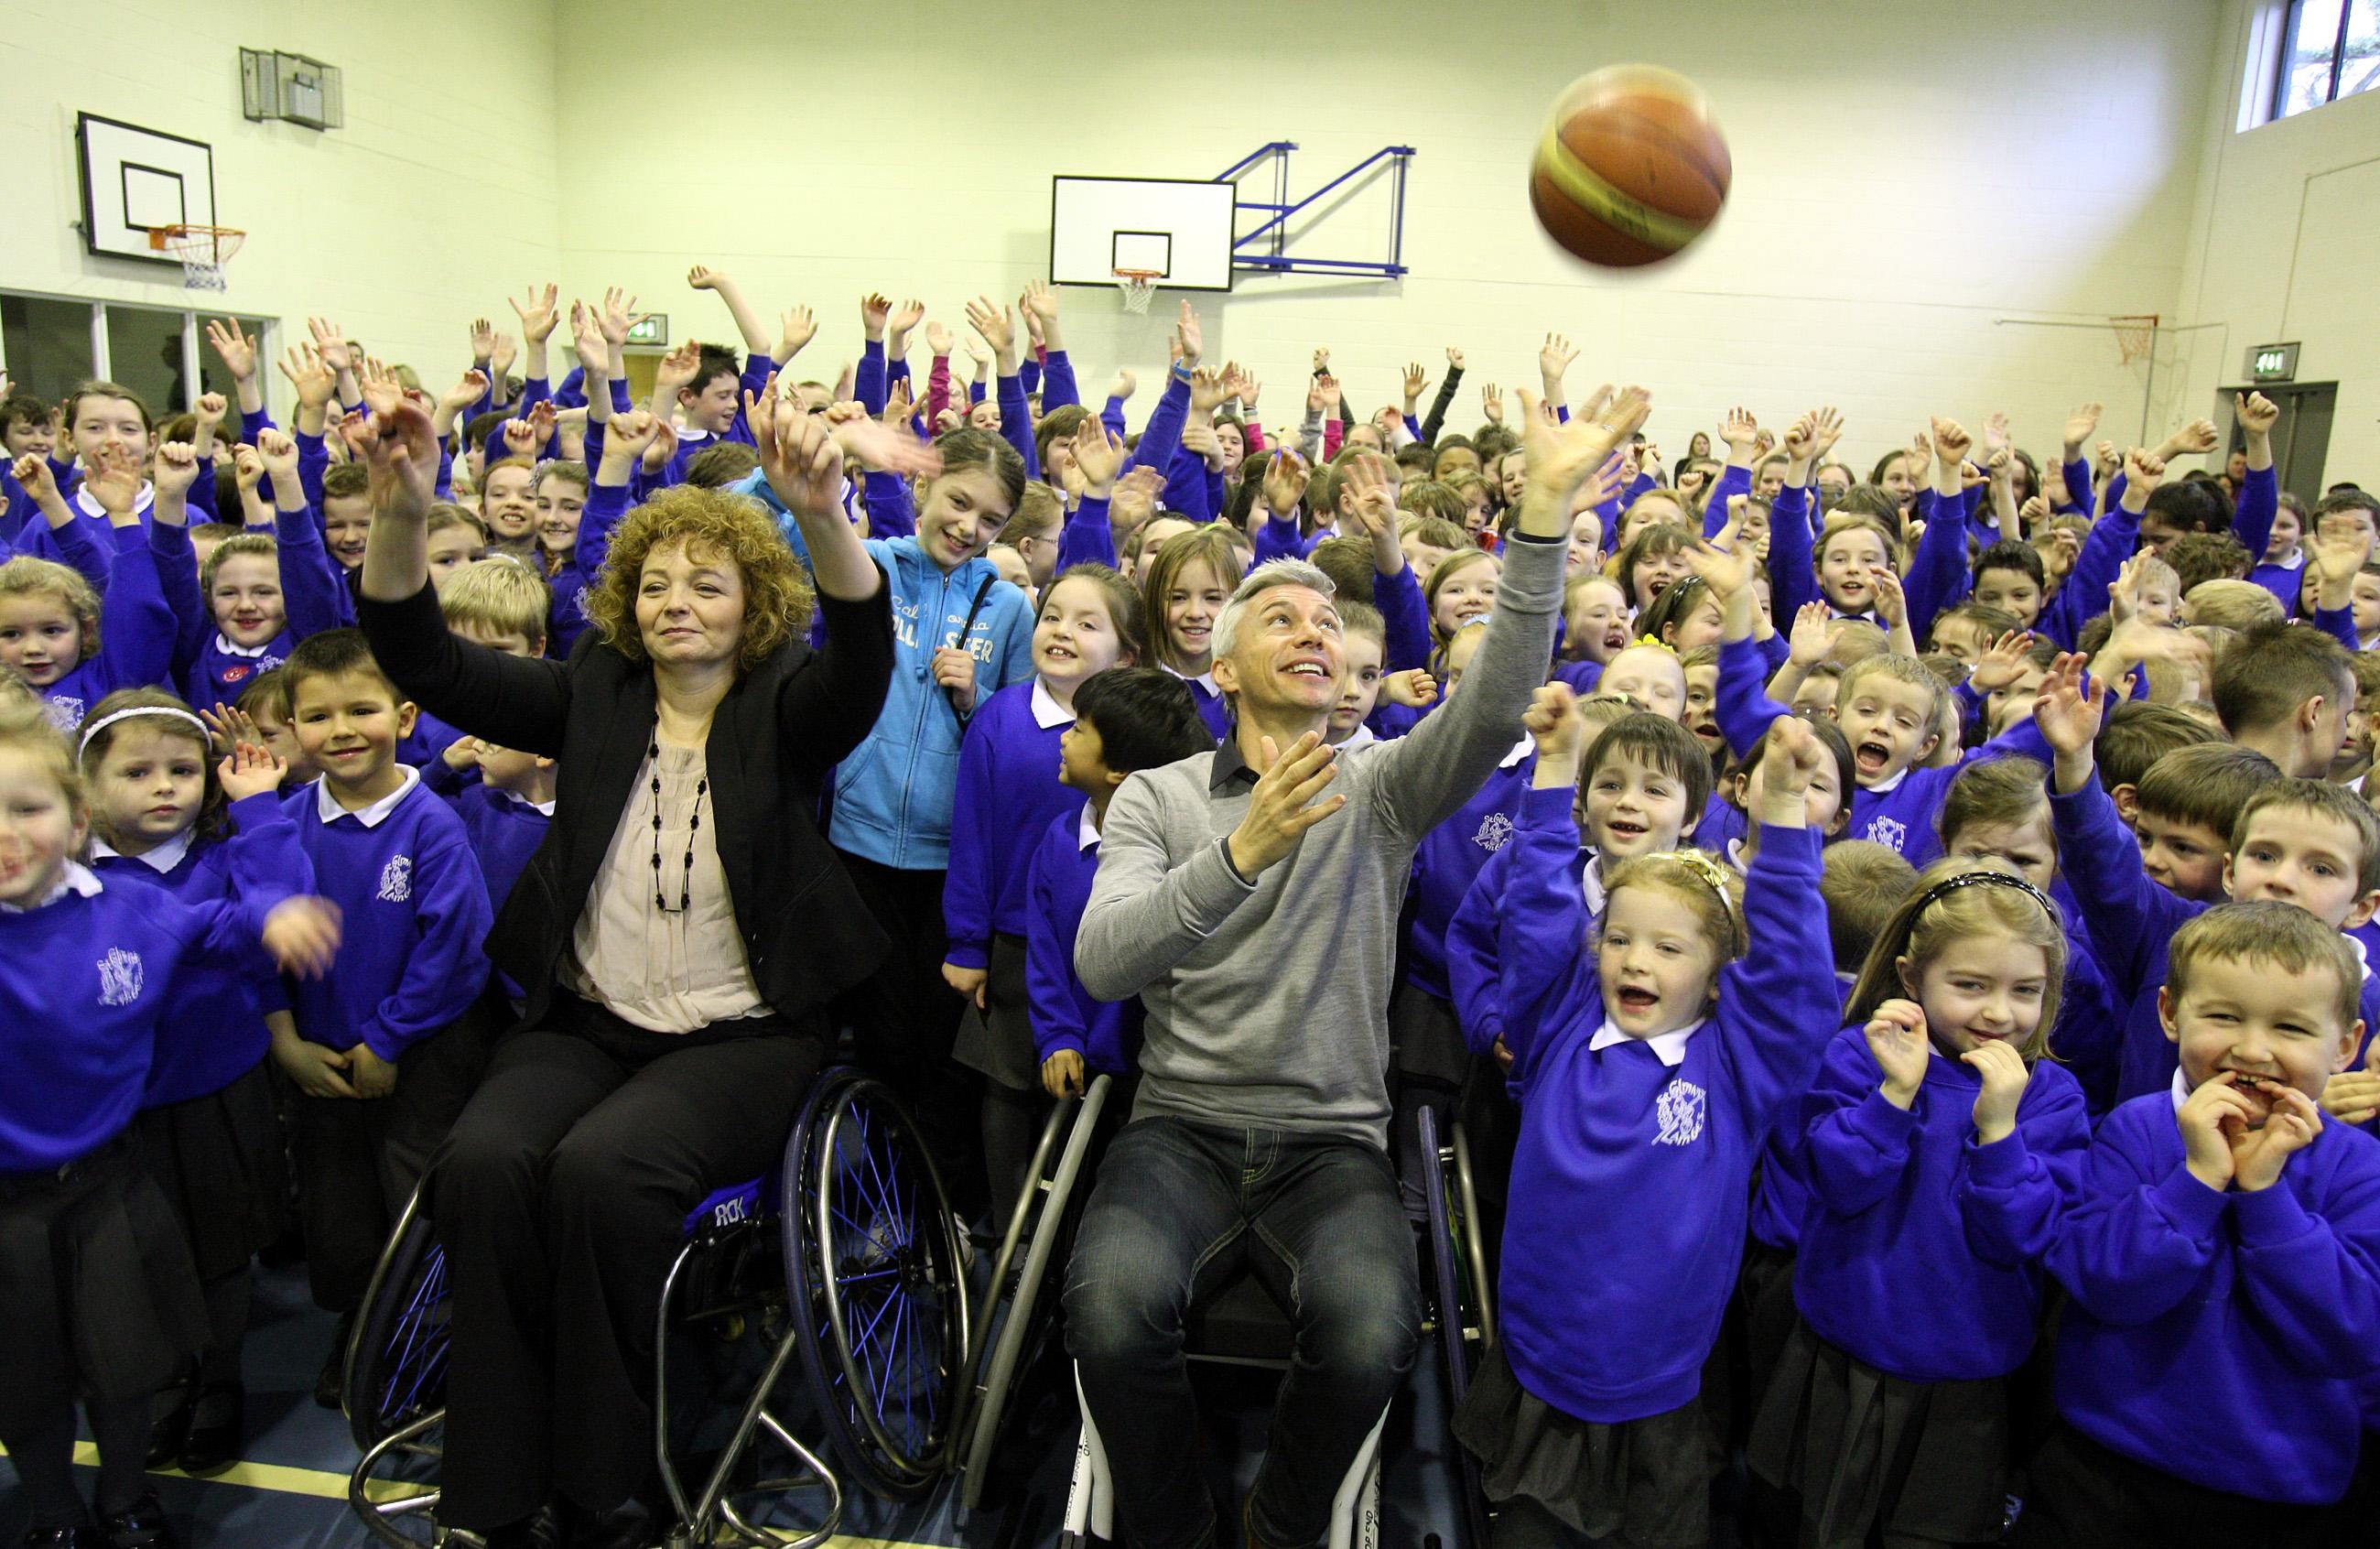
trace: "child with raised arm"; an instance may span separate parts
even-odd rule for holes
[[[191,966],[176,980],[176,1014],[160,1031],[136,1129],[147,1166],[179,1220],[196,1265],[209,1332],[197,1358],[162,1391],[149,1446],[150,1463],[202,1474],[218,1470],[239,1456],[245,1418],[240,1359],[249,1317],[249,1261],[285,1229],[289,1187],[282,1132],[267,1056],[275,1043],[296,1037],[285,987],[261,957],[245,970]],[[311,887],[311,871],[275,796],[286,769],[260,748],[254,728],[241,724],[232,755],[216,766],[206,725],[185,703],[158,689],[114,692],[93,708],[79,735],[78,763],[91,796],[91,869],[106,884],[152,889],[194,909],[229,901],[251,889],[287,895]]]
[[[79,722],[90,705],[117,689],[164,682],[173,668],[174,620],[159,585],[159,569],[140,541],[131,501],[140,475],[124,455],[99,452],[81,494],[105,502],[111,531],[104,539],[91,539],[80,518],[59,497],[47,463],[35,453],[19,458],[17,470],[38,502],[57,551],[80,557],[75,566],[23,554],[0,564],[0,665],[15,669],[46,702],[54,724],[65,728]],[[94,573],[105,578],[104,592],[91,579]]]
[[[2301,909],[2264,902],[2217,906],[2173,933],[2158,1007],[2179,1063],[2170,1084],[2121,1104],[2097,1130],[2079,1200],[2047,1251],[2047,1267],[2071,1295],[2058,1336],[2056,1397],[2061,1425],[2035,1457],[2013,1543],[2026,1549],[2151,1543],[2186,1549],[2317,1544],[2356,1468],[2360,1399],[2380,1365],[2380,1148],[2326,1120],[2317,1100],[2330,1076],[2349,1066],[2366,1029],[2357,1018],[2362,967],[2338,933]],[[2338,1523],[2340,1543],[2368,1542],[2368,1524]]]
[[[1872,947],[1814,1086],[1777,1138],[1807,1186],[1793,1287],[1800,1320],[1767,1386],[1748,1451],[1755,1474],[1798,1503],[1802,1541],[1833,1544],[1868,1541],[1991,1544],[2000,1539],[2013,1469],[2009,1379],[2031,1354],[2047,1286],[2039,1262],[2078,1187],[2089,1131],[2080,1086],[2048,1055],[2066,964],[2065,935],[2050,897],[1998,860],[1945,859],[1930,869]]]
[[[315,899],[291,896],[297,875],[241,874],[238,896],[189,904],[148,886],[115,886],[78,863],[91,811],[71,746],[30,707],[0,714],[0,1063],[10,1074],[0,1085],[0,1439],[31,1512],[28,1543],[173,1545],[173,1533],[142,1476],[152,1395],[209,1340],[208,1323],[188,1247],[131,1135],[164,1019],[184,1011],[184,973],[193,968],[322,973],[340,942],[338,918]],[[73,1470],[78,1401],[99,1446],[98,1527],[79,1493]]]
[[[1695,850],[1640,858],[1615,868],[1598,928],[1575,884],[1572,788],[1579,756],[1575,700],[1565,686],[1541,688],[1525,721],[1537,744],[1537,767],[1512,847],[1516,857],[1498,908],[1502,1031],[1522,1092],[1523,1121],[1501,1261],[1502,1332],[1455,1422],[1456,1434],[1483,1462],[1485,1489],[1500,1506],[1499,1535],[1520,1543],[1614,1536],[1626,1543],[1700,1544],[1708,1533],[1708,1478],[1697,1391],[1739,1264],[1752,1167],[1774,1112],[1810,1078],[1838,1015],[1821,913],[1805,906],[1819,879],[1818,843],[1806,830],[1805,787],[1825,756],[1805,725],[1785,716],[1774,723],[1760,821],[1767,828],[1739,909],[1733,875]]]

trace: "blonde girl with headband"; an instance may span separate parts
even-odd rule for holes
[[[1602,918],[1593,927],[1577,877],[1578,833],[1572,816],[1583,719],[1570,689],[1543,687],[1524,720],[1538,749],[1497,913],[1500,1013],[1524,1110],[1501,1260],[1502,1333],[1455,1421],[1455,1435],[1480,1459],[1500,1543],[1704,1543],[1710,1529],[1700,1378],[1738,1274],[1753,1167],[1774,1114],[1809,1080],[1838,1016],[1823,911],[1810,908],[1819,879],[1819,836],[1808,828],[1806,789],[1828,756],[1806,724],[1782,716],[1770,728],[1758,811],[1762,836],[1747,880],[1695,850],[1638,855],[1608,872]]]
[[[2011,1482],[2010,1379],[2033,1350],[2047,1281],[2042,1260],[2080,1189],[2090,1132],[2081,1084],[2048,1056],[2067,968],[2068,940],[2051,898],[1998,857],[1937,861],[1876,939],[1811,1092],[1780,1124],[1779,1140],[1806,1188],[1793,1289],[1799,1317],[1755,1419],[1748,1457],[1782,1542],[1998,1543]]]
[[[221,1470],[239,1457],[243,1438],[242,1345],[249,1319],[251,1259],[286,1226],[287,1172],[266,1056],[274,1040],[298,1037],[282,983],[261,955],[245,968],[197,967],[183,971],[173,983],[173,1016],[161,1024],[133,1131],[141,1155],[180,1224],[197,1269],[207,1316],[207,1338],[194,1365],[175,1372],[152,1411],[148,1463],[200,1474]],[[130,893],[154,888],[189,907],[226,903],[264,877],[310,886],[310,867],[276,796],[286,768],[269,754],[214,761],[208,726],[181,700],[155,689],[132,689],[103,698],[79,733],[79,762],[91,808],[91,867],[105,884]],[[252,746],[263,739],[234,712]]]
[[[79,862],[93,815],[74,746],[35,709],[0,711],[0,1434],[28,1513],[28,1543],[172,1543],[172,1532],[144,1474],[152,1394],[209,1335],[187,1239],[143,1164],[135,1124],[163,1027],[186,1015],[185,977],[200,968],[321,975],[338,945],[337,916],[322,899],[293,896],[310,878],[295,854],[261,871],[236,853],[237,897],[188,902],[152,887],[99,876]],[[75,1478],[76,1405],[80,1404],[98,1448],[97,1524]],[[226,760],[234,784],[268,756],[249,746]]]

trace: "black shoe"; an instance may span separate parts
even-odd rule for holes
[[[99,1538],[111,1549],[179,1549],[180,1541],[171,1528],[154,1492],[145,1494],[124,1512],[100,1515]]]
[[[82,1527],[29,1529],[21,1542],[22,1549],[104,1549],[105,1542],[96,1529]]]
[[[328,1409],[337,1410],[343,1408],[346,1361],[355,1323],[355,1314],[351,1312],[339,1317],[334,1337],[314,1386],[314,1398],[318,1405]]]
[[[482,1546],[486,1549],[561,1549],[565,1542],[560,1513],[552,1506],[542,1506],[526,1519],[482,1532],[449,1529],[445,1543],[457,1545]]]
[[[237,1382],[208,1384],[198,1395],[178,1455],[178,1466],[186,1474],[203,1475],[220,1471],[237,1459],[244,1438],[244,1389]]]
[[[649,1509],[633,1497],[620,1506],[596,1514],[573,1506],[568,1510],[570,1531],[567,1541],[572,1549],[651,1549],[660,1542],[661,1531]]]
[[[186,1435],[191,1422],[196,1397],[195,1385],[179,1385],[160,1391],[152,1402],[152,1419],[144,1467],[152,1470],[172,1466],[183,1450]]]

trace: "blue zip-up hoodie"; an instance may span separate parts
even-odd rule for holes
[[[1582,949],[1589,919],[1572,868],[1577,842],[1569,788],[1532,789],[1524,799],[1510,885],[1500,900],[1500,998],[1524,1102],[1501,1266],[1505,1353],[1520,1384],[1548,1404],[1588,1422],[1618,1423],[1668,1412],[1693,1401],[1739,1270],[1753,1165],[1777,1110],[1812,1077],[1837,1020],[1837,994],[1822,911],[1807,907],[1820,876],[1818,838],[1806,829],[1766,828],[1746,889],[1749,955],[1719,971],[1717,1005],[1692,1036],[1596,1042],[1606,1018],[1593,957]]]

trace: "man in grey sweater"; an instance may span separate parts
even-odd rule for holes
[[[1411,1365],[1420,1315],[1413,1244],[1388,1156],[1387,1015],[1399,907],[1419,840],[1476,792],[1507,750],[1551,657],[1572,500],[1581,484],[1645,419],[1646,397],[1634,388],[1564,425],[1526,399],[1527,486],[1490,621],[1459,691],[1403,738],[1368,745],[1341,760],[1321,739],[1344,665],[1330,580],[1301,561],[1261,566],[1242,584],[1216,623],[1213,672],[1235,712],[1232,734],[1218,751],[1131,776],[1111,804],[1076,949],[1077,975],[1100,998],[1141,996],[1148,1011],[1135,1116],[1105,1156],[1074,1249],[1065,1296],[1069,1342],[1113,1472],[1125,1536],[1138,1549],[1197,1549],[1215,1541],[1215,1517],[1186,1445],[1196,1420],[1182,1355],[1186,1311],[1245,1263],[1291,1315],[1298,1354],[1281,1393],[1266,1459],[1245,1508],[1247,1539],[1269,1549],[1321,1543],[1337,1487]],[[1386,470],[1373,457],[1348,466],[1345,490],[1395,516]]]

